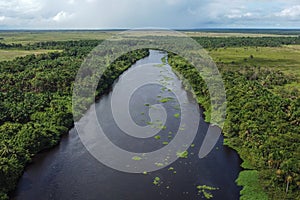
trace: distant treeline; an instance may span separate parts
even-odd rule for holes
[[[231,33],[250,34],[267,34],[286,35],[300,35],[300,29],[232,29],[228,28],[230,29],[192,29],[193,30],[189,29],[185,31],[199,32],[216,33]]]
[[[235,47],[242,47],[246,46],[261,47],[278,47],[283,45],[287,45],[300,44],[300,36],[298,37],[193,37],[193,39],[197,41],[202,47],[207,48],[214,48]],[[24,44],[26,45],[11,43],[13,44],[0,43],[0,49],[21,49],[25,50],[48,49],[66,49],[74,47],[95,46],[103,40],[82,40],[78,41],[74,40],[75,41],[56,41],[38,42],[30,44]]]
[[[248,46],[257,47],[278,47],[284,45],[300,44],[300,37],[194,37],[193,39],[197,41],[203,48],[214,48],[235,47],[244,47]]]
[[[70,41],[52,41],[38,42],[30,44],[19,44],[13,43],[9,44],[3,43],[0,42],[0,49],[18,49],[27,50],[46,49],[59,49],[64,50],[69,49],[73,47],[89,47],[93,46],[94,47],[98,45],[103,41],[101,40],[72,40]]]

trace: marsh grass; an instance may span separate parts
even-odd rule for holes
[[[59,51],[60,50],[42,50],[44,49],[38,50],[14,50],[16,49],[10,50],[2,50],[1,48],[0,53],[0,61],[7,61],[15,59],[17,57],[23,57],[27,55],[35,54],[35,55]]]
[[[15,43],[26,44],[45,41],[62,41],[79,40],[92,39],[101,40],[109,38],[113,35],[117,33],[116,31],[63,31],[24,31],[20,32],[0,32],[0,38],[3,38],[0,42],[8,44]]]
[[[220,63],[231,64],[231,66],[239,67],[240,66],[248,66],[273,67],[285,73],[297,75],[300,79],[300,45],[289,45],[291,46],[273,47],[249,47],[227,48],[221,48],[212,50],[211,49],[209,53],[215,62]]]

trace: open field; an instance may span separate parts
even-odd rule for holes
[[[249,47],[227,48],[222,48],[210,50],[209,53],[215,62],[228,64],[234,67],[247,66],[253,66],[270,68],[274,68],[283,72],[288,75],[297,76],[298,81],[285,85],[282,89],[290,90],[295,89],[300,90],[300,45],[287,45],[289,46],[275,47]]]
[[[34,55],[40,54],[52,52],[59,51],[57,50],[0,50],[0,61],[8,60],[12,60],[17,57],[20,57],[32,54],[36,54]]]
[[[191,37],[296,37],[299,35],[286,35],[276,34],[264,33],[266,34],[258,33],[231,33],[213,32],[183,32],[187,35]]]
[[[14,32],[7,31],[3,32],[0,32],[0,38],[1,38],[0,42],[8,44],[14,43],[18,43],[25,44],[38,42],[45,41],[60,41],[88,39],[93,39],[102,40],[108,38],[112,35],[117,33],[117,32],[95,31],[38,31]]]
[[[215,61],[231,65],[232,66],[251,66],[270,67],[275,68],[287,74],[291,74],[297,76],[300,80],[300,45],[288,45],[280,47],[237,47],[219,48],[208,51]],[[101,40],[109,38],[115,34],[120,33],[120,31],[82,31],[77,31],[6,31],[0,32],[0,42],[9,44],[12,43],[20,43],[24,45],[42,41],[60,41],[75,40],[94,39]],[[184,33],[192,37],[234,37],[255,37],[270,36],[274,37],[283,36],[292,36],[294,35],[289,35],[253,33],[243,33],[229,32],[225,33],[217,32],[208,32],[186,31]],[[40,50],[30,51],[13,49],[15,50],[0,50],[0,61],[7,60],[11,60],[16,57],[31,54],[47,53],[50,50]],[[300,85],[298,82],[287,86],[290,90],[291,87],[300,89]]]
[[[273,67],[283,72],[288,74],[292,74],[300,78],[300,45],[289,45],[291,46],[273,47],[248,47],[228,48],[224,48],[214,49],[209,51],[210,57],[211,55],[215,62],[221,62],[226,64],[230,64],[234,66],[248,66]]]
[[[94,39],[101,40],[106,39],[115,34],[119,33],[121,31],[82,31],[77,31],[4,31],[0,32],[0,42],[8,44],[13,43],[18,43],[25,44],[43,41],[62,41],[71,40],[90,39]],[[297,35],[289,35],[271,34],[239,33],[234,33],[208,32],[186,31],[181,32],[191,37],[263,37],[261,36],[268,37],[289,37]]]

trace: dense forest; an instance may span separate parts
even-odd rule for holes
[[[15,188],[16,184],[26,165],[37,152],[51,147],[58,144],[61,135],[67,132],[73,125],[73,119],[71,106],[72,98],[72,87],[78,70],[84,58],[101,41],[70,41],[66,42],[48,42],[31,45],[27,48],[47,48],[64,50],[61,52],[55,52],[47,54],[37,55],[30,55],[18,58],[12,61],[0,62],[0,110],[0,199],[8,199],[7,194]],[[106,91],[120,74],[138,60],[148,55],[148,50],[140,50],[128,54],[117,60],[113,63],[109,71],[105,72],[98,89],[98,96]]]
[[[224,143],[237,151],[243,161],[242,167],[245,169],[243,179],[237,180],[244,186],[252,187],[241,192],[244,195],[240,198],[245,200],[252,199],[268,199],[265,194],[265,191],[270,199],[296,199],[300,197],[300,134],[300,98],[293,99],[285,98],[274,94],[267,89],[272,86],[282,85],[292,81],[293,77],[285,76],[281,73],[270,69],[243,67],[242,70],[229,70],[224,66],[220,68],[225,83],[227,99],[227,115],[225,125],[223,131],[225,138]],[[210,111],[210,103],[209,94],[205,83],[197,70],[183,59],[173,54],[169,54],[169,62],[173,69],[181,74],[189,83],[199,103],[203,106],[206,111]],[[258,180],[253,183],[247,183],[248,179],[253,176],[253,172],[258,175]],[[209,121],[210,112],[205,112],[207,121]]]
[[[0,199],[8,199],[8,195],[14,188],[26,165],[36,153],[44,149],[50,148],[58,143],[62,134],[66,133],[73,125],[71,103],[73,84],[77,71],[86,55],[102,41],[96,40],[83,40],[79,41],[48,41],[29,44],[8,44],[0,43],[0,49],[22,49],[26,50],[41,49],[52,49],[61,51],[38,55],[30,55],[12,60],[0,62],[0,184]],[[296,199],[300,197],[300,134],[299,124],[300,114],[300,100],[298,95],[293,98],[275,95],[269,89],[274,86],[287,84],[295,79],[273,69],[249,67],[242,67],[236,70],[224,64],[220,64],[219,67],[225,82],[228,103],[227,108],[227,118],[224,129],[225,143],[236,150],[244,161],[243,166],[245,174],[240,177],[239,183],[253,187],[248,191],[244,188],[242,199],[250,199],[249,197],[257,196],[261,199],[265,198],[266,193],[270,199]],[[262,47],[268,46],[270,47],[293,44],[300,44],[300,37],[274,37],[250,38],[246,37],[220,38],[199,37],[194,39],[206,48],[257,46]],[[200,75],[194,67],[181,58],[170,53],[169,62],[173,69],[189,81],[199,103],[204,107],[206,116],[209,122],[209,113],[210,101],[208,91]],[[148,55],[148,50],[139,50],[128,54],[115,61],[99,82],[98,95],[104,93],[119,75],[136,61]],[[257,176],[258,182],[254,187],[252,183],[243,184],[250,176]]]
[[[300,37],[233,37],[194,37],[193,39],[197,41],[198,43],[202,45],[203,48],[212,48],[231,47],[277,47],[283,45],[300,44]]]

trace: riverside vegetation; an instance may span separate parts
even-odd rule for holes
[[[294,45],[299,44],[299,37],[233,38],[204,38],[195,38],[203,47],[207,48],[217,63],[223,77],[227,94],[227,117],[224,129],[225,144],[235,149],[243,160],[243,169],[237,181],[243,187],[241,199],[296,199],[300,197],[300,137],[299,123],[300,119],[299,74],[292,74],[290,70],[282,73],[280,68],[272,68],[272,64],[277,63],[274,57],[272,63],[268,63],[254,55],[247,55],[244,59],[236,58],[231,59],[225,51],[235,48],[235,54],[239,54],[245,47],[258,48],[282,48],[282,45]],[[4,50],[29,50],[33,51],[52,50],[49,53],[19,57],[13,60],[0,62],[0,110],[0,199],[8,199],[8,195],[14,188],[26,165],[36,153],[44,149],[50,148],[58,143],[62,134],[66,133],[73,125],[73,120],[71,106],[72,87],[77,71],[85,56],[102,41],[98,40],[80,40],[78,41],[60,41],[38,42],[31,44],[9,44],[1,43],[0,48]],[[208,91],[199,73],[188,63],[184,59],[170,53],[168,59],[172,68],[188,80],[198,101],[204,107],[207,121],[209,121],[209,113],[210,101]],[[148,55],[148,50],[139,50],[122,57],[113,63],[106,75],[98,91],[98,95],[105,92],[119,75],[136,61]],[[284,63],[281,58],[281,64],[284,68]],[[221,50],[223,54],[217,54]],[[294,66],[297,70],[300,66]]]
[[[40,151],[52,147],[58,143],[62,134],[67,133],[69,129],[73,126],[73,119],[71,106],[72,100],[72,87],[77,72],[84,58],[101,41],[69,41],[67,42],[48,42],[31,45],[26,47],[21,46],[18,48],[37,49],[58,49],[64,51],[37,55],[29,55],[17,58],[11,61],[5,61],[0,63],[0,110],[0,199],[8,199],[8,193],[13,190],[27,163],[29,163],[34,155]],[[103,94],[120,74],[138,60],[148,55],[148,50],[140,50],[130,53],[115,61],[112,65],[113,70],[105,72],[98,90],[98,95]]]
[[[298,74],[285,74],[270,65],[264,66],[264,63],[259,60],[251,66],[247,61],[251,56],[236,65],[235,61],[229,63],[219,62],[217,63],[225,84],[227,99],[227,115],[223,133],[225,137],[224,143],[237,151],[243,161],[242,167],[244,168],[236,182],[244,187],[241,193],[241,199],[247,200],[252,199],[300,199],[300,130],[300,111],[299,84]],[[173,69],[188,80],[189,85],[193,90],[195,96],[200,104],[205,109],[206,121],[210,121],[210,103],[209,94],[204,82],[196,69],[186,61],[178,56],[170,53],[169,56],[169,62]],[[292,90],[282,91],[277,89],[289,84],[294,84],[295,86]],[[281,42],[279,37],[277,42],[270,43],[269,47],[274,45],[279,48],[285,41]],[[250,39],[255,43],[248,43],[249,46],[260,46],[257,42],[263,39]],[[235,44],[242,40],[233,41],[236,40],[232,38],[224,41],[230,41],[229,48],[231,44]],[[261,44],[265,48],[269,39]],[[236,49],[238,56],[241,49]],[[223,41],[219,37],[217,41]],[[205,40],[202,38],[197,41]]]

